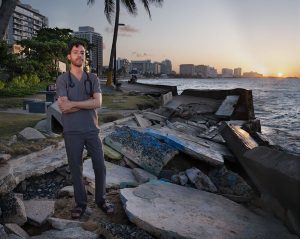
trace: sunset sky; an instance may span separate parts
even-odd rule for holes
[[[300,76],[300,0],[165,0],[162,8],[151,6],[152,21],[148,16],[142,5],[138,4],[138,13],[136,17],[131,16],[121,7],[120,23],[127,24],[120,29],[117,48],[117,57],[126,58],[130,60],[144,60],[161,61],[165,59],[170,59],[173,65],[173,69],[178,72],[179,64],[191,63],[196,65],[201,64],[213,66],[220,72],[222,68],[232,68],[241,67],[243,71],[256,71],[265,75]],[[104,65],[108,64],[113,33],[112,28],[108,23],[103,12],[104,6],[103,0],[96,0],[94,5],[87,6],[87,0],[21,0],[22,3],[27,3],[49,18],[49,27],[69,28],[77,32],[79,26],[91,26],[102,35],[105,47],[104,52]]]

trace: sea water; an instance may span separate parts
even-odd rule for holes
[[[236,78],[214,79],[169,79],[139,79],[138,82],[143,83],[167,85],[177,86],[179,95],[184,89],[227,89],[242,88],[252,90],[255,114],[256,118],[261,119],[262,133],[265,135],[275,143],[296,154],[300,154],[300,79],[257,78]]]

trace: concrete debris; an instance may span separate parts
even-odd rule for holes
[[[53,200],[27,200],[29,201],[24,201],[24,203],[29,224],[30,224],[34,226],[40,226],[44,224],[47,221],[48,217],[52,216],[54,213],[54,209],[55,201]]]
[[[156,176],[142,169],[138,168],[134,168],[132,171],[133,175],[135,176],[138,183],[145,183],[151,180],[156,180],[157,178]]]
[[[89,239],[97,239],[100,237],[96,233],[88,231],[85,230],[80,227],[76,227],[72,228],[67,228],[63,230],[51,230],[43,232],[41,235],[31,237],[31,239],[47,239],[51,238],[52,239],[76,239],[80,238]]]
[[[27,232],[22,229],[19,225],[12,223],[8,223],[10,224],[5,224],[5,228],[9,231],[8,232],[16,235],[19,236],[24,239],[29,239],[30,237]]]
[[[132,222],[152,235],[158,238],[188,238],[192,239],[207,238],[242,238],[246,239],[255,238],[271,238],[275,239],[288,238],[297,238],[291,234],[278,221],[262,217],[255,214],[238,204],[221,196],[203,191],[164,182],[158,180],[156,181],[151,181],[136,188],[127,188],[121,190],[121,196],[127,215]]]
[[[202,171],[197,168],[193,167],[194,168],[187,169],[185,172],[189,179],[195,186],[198,189],[204,190],[206,191],[215,193],[218,191],[215,185],[214,184],[207,175],[205,175]]]
[[[179,152],[172,147],[166,144],[161,142],[154,137],[144,133],[139,132],[128,127],[119,128],[111,134],[105,138],[104,142],[134,162],[147,171],[157,176],[162,169],[166,164]]]
[[[224,167],[216,169],[211,170],[209,173],[209,177],[214,184],[217,188],[220,193],[229,198],[235,201],[240,202],[244,202],[249,201],[253,198],[254,194],[254,193],[253,189],[249,186],[243,178],[236,173],[233,172],[229,170],[224,166]]]
[[[2,164],[9,160],[11,157],[11,155],[9,154],[2,154],[1,152],[0,157],[0,164]]]
[[[132,173],[132,169],[127,168],[119,166],[115,164],[105,161],[106,171],[106,187],[109,188],[120,188],[121,183],[128,183],[136,185],[138,184],[133,174]],[[83,176],[87,178],[88,182],[89,181],[95,182],[95,178],[91,159],[89,159],[84,161],[83,166]]]
[[[20,135],[27,140],[32,140],[45,139],[46,137],[41,133],[37,130],[33,128],[29,127],[26,127],[26,128],[22,130],[19,134]]]
[[[51,225],[54,229],[61,230],[63,230],[69,228],[80,227],[82,224],[82,222],[73,220],[60,219],[60,218],[49,217],[47,220]]]
[[[234,111],[236,106],[239,99],[239,96],[237,95],[228,95],[222,103],[221,105],[216,112],[215,115],[221,118],[230,118],[232,115]]]

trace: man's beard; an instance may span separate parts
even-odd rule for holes
[[[77,67],[82,67],[83,65],[83,60],[78,61],[80,60],[73,60],[75,61],[71,61],[71,64]]]

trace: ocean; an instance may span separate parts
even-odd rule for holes
[[[238,78],[216,79],[169,79],[139,79],[138,82],[143,83],[167,85],[177,86],[179,95],[184,89],[224,89],[243,88],[251,90],[253,95],[255,115],[261,122],[262,128],[262,133],[265,135],[275,143],[283,147],[294,154],[300,155],[300,79],[255,78]]]

